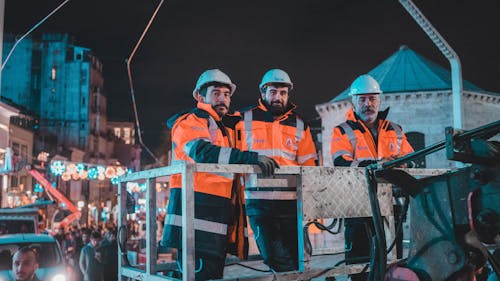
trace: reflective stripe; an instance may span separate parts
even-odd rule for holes
[[[209,131],[211,142],[211,143],[215,143],[215,142],[217,138],[218,127],[216,121],[212,118],[214,117],[209,116],[208,121],[209,119]]]
[[[245,133],[246,137],[247,149],[248,151],[252,151],[252,124],[253,114],[251,110],[244,112],[244,119]]]
[[[245,191],[245,198],[247,199],[268,200],[295,200],[297,199],[297,195],[295,191]]]
[[[402,143],[403,135],[401,128],[399,125],[392,123],[390,123],[391,125],[394,129],[397,135],[397,145],[398,155],[399,155],[401,151],[401,147]]]
[[[333,161],[334,160],[338,157],[345,155],[351,157],[351,158],[353,157],[351,153],[349,151],[345,150],[340,150],[334,153],[332,159],[333,157]]]
[[[357,141],[353,130],[346,122],[343,123],[339,125],[344,131],[347,135],[351,144],[354,153],[353,158],[355,158],[356,151],[356,147]]]
[[[308,160],[311,159],[316,159],[316,154],[307,154],[309,155],[305,155],[297,157],[297,160],[298,164],[302,164]]]
[[[291,153],[280,149],[255,149],[257,150],[252,150],[260,155],[264,155],[268,157],[272,157],[277,156],[286,158],[292,161],[296,161],[296,155],[295,153]]]
[[[210,142],[210,140],[206,138],[195,138],[186,143],[183,149],[183,151],[188,157],[189,155],[189,153],[192,148],[196,143],[196,142],[201,141],[206,141]]]
[[[211,221],[194,218],[194,228],[197,230],[213,233],[223,235],[227,235],[227,225],[225,224]],[[167,214],[165,218],[165,224],[172,225],[180,227],[182,227],[182,216],[177,215],[173,214]]]
[[[229,164],[230,157],[232,149],[229,147],[221,147],[220,150],[218,159],[218,163],[221,164]]]
[[[372,157],[365,157],[363,158],[358,158],[357,161],[374,160],[378,160]]]
[[[304,130],[304,123],[297,115],[296,120],[296,141],[297,143],[301,141],[301,137]]]

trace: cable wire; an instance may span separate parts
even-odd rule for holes
[[[322,224],[315,219],[315,220],[309,222],[304,225],[303,230],[305,241],[305,248],[306,252],[310,255],[312,255],[312,245],[310,241],[308,229],[309,229],[310,225],[314,224],[316,227],[322,231],[326,231],[331,234],[334,235],[339,234],[341,230],[342,224],[342,219],[333,219],[332,223],[330,225],[326,226]],[[332,230],[337,224],[338,222],[338,225],[337,230]]]
[[[9,60],[13,52],[19,43],[27,36],[37,28],[51,16],[55,13],[61,8],[68,2],[71,0],[65,0],[57,7],[45,17],[37,23],[30,29],[17,40],[16,41],[8,54],[3,62],[1,66],[1,70],[2,72],[6,64]]]
[[[398,237],[402,230],[403,222],[403,221],[407,214],[407,212],[409,208],[409,196],[407,195],[405,195],[405,203],[404,203],[402,211],[399,216],[399,220],[397,226],[396,225],[395,237],[393,241],[391,243],[388,249],[387,248],[387,253],[390,253],[395,245],[396,245]]]
[[[135,117],[135,121],[138,133],[138,139],[140,144],[155,161],[156,163],[161,165],[160,161],[144,143],[142,139],[142,131],[140,125],[137,109],[132,75],[131,70],[131,63],[137,50],[141,44],[152,23],[156,16],[164,1],[165,0],[161,0],[156,9],[152,15],[149,21],[134,48],[126,61],[127,65],[127,71],[129,82],[130,91],[133,108]]]

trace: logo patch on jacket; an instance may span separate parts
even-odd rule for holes
[[[292,140],[291,138],[287,138],[286,141],[286,146],[290,148],[291,146],[292,148],[292,143],[293,145]]]
[[[391,151],[395,151],[396,149],[394,144],[393,143],[389,143],[389,150]]]

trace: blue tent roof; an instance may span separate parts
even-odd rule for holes
[[[418,54],[406,46],[402,45],[399,50],[379,65],[367,73],[378,81],[384,94],[385,93],[424,91],[440,90],[452,88],[451,81],[451,73],[446,69]],[[463,83],[463,89],[468,91],[485,92],[484,90],[469,82],[464,80]],[[349,87],[331,101],[334,102],[349,98]]]

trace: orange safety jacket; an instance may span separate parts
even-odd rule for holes
[[[238,139],[237,146],[243,150],[253,151],[265,156],[272,157],[281,166],[315,166],[315,161],[317,157],[315,147],[309,127],[297,114],[294,110],[297,107],[291,103],[288,109],[283,115],[276,119],[274,117],[260,98],[257,106],[241,111],[242,121],[236,126],[238,135]],[[267,213],[279,215],[281,208],[286,213],[292,212],[296,214],[296,187],[277,187],[264,189],[255,187],[255,183],[247,181],[245,195],[247,206],[247,214],[252,215]],[[283,201],[281,202],[270,202],[268,201]]]
[[[246,259],[248,248],[244,202],[242,194],[243,186],[237,175],[222,173],[198,173],[194,173],[195,211],[195,243],[196,251],[214,256],[225,257],[228,245],[228,241],[237,245],[230,248],[236,250],[232,253]],[[234,128],[226,127],[223,121],[212,108],[210,104],[198,103],[197,108],[177,118],[172,127],[172,138],[173,160],[184,160],[192,163],[257,164],[257,153],[240,151],[234,147]],[[181,249],[181,227],[182,223],[181,202],[181,189],[182,183],[181,174],[171,176],[171,190],[167,213],[165,220],[165,228],[162,241],[165,246]],[[227,115],[226,119],[237,119],[231,123],[236,123],[239,117]]]
[[[363,167],[382,159],[391,157],[398,158],[414,151],[409,143],[401,127],[397,124],[386,119],[388,113],[388,109],[378,113],[378,131],[377,138],[374,137],[363,121],[358,118],[352,108],[346,114],[346,121],[334,128],[331,143],[331,156],[333,160],[334,166],[340,166]]]

